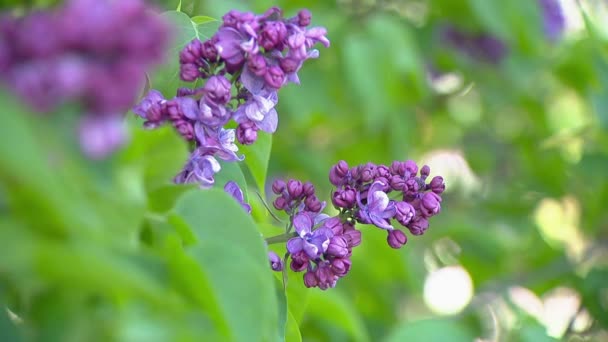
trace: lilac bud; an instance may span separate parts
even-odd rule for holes
[[[316,196],[313,195],[311,196],[306,197],[305,201],[305,205],[308,211],[314,212],[318,212],[322,210],[323,206],[323,205],[318,199]]]
[[[326,254],[329,255],[336,257],[343,257],[347,255],[348,255],[349,251],[347,247],[347,242],[345,238],[341,236],[333,236],[331,239],[326,251]]]
[[[433,193],[439,194],[443,193],[445,189],[445,185],[441,176],[434,176],[430,183],[430,188]]]
[[[295,272],[299,272],[303,271],[308,268],[309,264],[309,259],[305,251],[303,250],[302,250],[297,253],[291,255],[292,260],[290,264],[290,268]]]
[[[405,172],[405,163],[398,161],[393,161],[390,168],[392,174],[394,175],[398,175],[403,176]]]
[[[281,179],[276,179],[272,184],[272,192],[278,195],[282,194],[282,193],[286,188],[286,183]]]
[[[285,75],[282,69],[278,66],[272,66],[267,69],[266,75],[265,73],[264,78],[264,79],[267,85],[272,88],[279,89],[283,84],[285,80]]]
[[[173,120],[173,125],[180,134],[187,140],[193,140],[194,138],[194,128],[192,124],[188,121],[184,120],[175,120],[174,122]]]
[[[315,274],[318,281],[318,287],[323,290],[334,287],[336,283],[338,278],[332,271],[330,265],[328,261],[320,262],[315,272]]]
[[[421,169],[420,172],[422,180],[424,180],[429,176],[430,172],[430,167],[428,165],[424,165]]]
[[[269,250],[268,255],[269,260],[271,267],[272,271],[282,271],[284,267],[283,260],[274,252]]]
[[[273,202],[273,206],[278,210],[284,210],[288,205],[287,200],[283,197],[277,197]]]
[[[315,192],[315,189],[313,184],[309,182],[305,182],[307,183],[304,183],[303,188],[304,195],[309,196],[313,196]]]
[[[377,165],[376,171],[377,177],[382,177],[388,179],[392,178],[391,177],[391,173],[390,170],[387,166],[383,165],[379,165],[378,167]]]
[[[297,180],[294,179],[290,179],[287,183],[287,190],[291,198],[295,199],[300,198],[303,194],[303,186],[301,182]]]
[[[348,173],[349,169],[348,165],[344,160],[340,160],[339,162],[330,169],[329,178],[331,183],[335,186],[340,186],[344,182],[344,178]]]
[[[411,160],[407,160],[404,164],[404,166],[406,173],[406,178],[412,177],[416,175],[418,171],[418,167],[416,163],[415,162]]]
[[[335,258],[331,260],[331,264],[332,268],[334,274],[340,277],[342,277],[346,275],[349,271],[351,267],[351,260],[347,258],[341,257],[339,258]]]
[[[201,41],[197,37],[189,43],[180,51],[179,58],[180,63],[195,63],[202,57],[201,53],[202,45]]]
[[[428,192],[423,195],[421,200],[420,207],[421,212],[425,217],[429,217],[437,214],[440,210],[440,204],[442,200],[440,196],[433,192]]]
[[[413,235],[422,235],[428,228],[429,224],[427,219],[421,216],[417,217],[416,217],[406,226]]]
[[[373,180],[376,176],[376,165],[372,163],[366,163],[361,170],[361,181],[364,182],[368,182]]]
[[[387,241],[389,246],[395,249],[399,249],[400,248],[407,243],[407,237],[403,231],[396,229],[392,230],[388,231]]]
[[[218,58],[219,55],[216,47],[217,39],[216,37],[215,37],[208,40],[207,40],[202,44],[201,51],[202,56],[207,60],[211,62],[215,62]]]
[[[332,197],[332,202],[336,207],[343,208],[353,208],[356,202],[356,190],[349,186],[346,186],[344,189],[335,191]]]
[[[389,182],[392,189],[398,191],[403,191],[406,183],[402,176],[396,175],[394,175],[391,177]]]
[[[415,196],[418,192],[420,189],[418,181],[414,178],[409,178],[405,183],[403,190],[408,196]]]
[[[236,135],[238,142],[244,145],[250,145],[254,143],[257,139],[257,128],[253,122],[248,121],[238,125],[236,131]]]
[[[263,55],[257,54],[250,56],[250,57],[247,63],[247,65],[249,69],[254,75],[259,76],[263,76],[266,72],[267,63]]]
[[[279,64],[284,73],[288,74],[293,73],[297,71],[300,65],[300,61],[297,60],[292,58],[287,57],[287,58],[280,59]]]
[[[361,232],[353,227],[354,228],[348,229],[346,224],[344,226],[345,228],[342,236],[346,239],[349,248],[355,247],[360,245],[361,243]]]
[[[229,102],[231,97],[231,83],[226,77],[222,76],[211,76],[207,81],[204,87],[205,95],[205,99],[217,105],[223,105]]]
[[[310,288],[318,286],[318,282],[315,273],[311,271],[307,271],[304,276],[304,283],[307,288]]]
[[[180,65],[180,79],[187,82],[192,82],[196,80],[201,74],[197,65],[192,63],[185,63]]]
[[[286,27],[284,23],[280,21],[266,21],[262,26],[258,39],[259,44],[264,48],[267,52],[274,49],[281,50],[283,42],[287,35],[287,31]]]
[[[396,210],[395,218],[401,225],[406,226],[411,220],[413,218],[415,214],[415,209],[410,203],[403,201],[399,202],[396,202],[395,206]]]
[[[297,16],[298,20],[298,25],[301,27],[305,27],[309,25],[311,21],[312,16],[310,11],[306,9],[303,9],[299,11]]]

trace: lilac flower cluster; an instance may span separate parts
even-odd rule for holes
[[[273,7],[261,15],[233,10],[224,15],[222,24],[214,36],[204,42],[195,39],[185,46],[179,56],[181,79],[188,82],[205,81],[204,86],[197,88],[180,88],[173,99],[165,99],[160,92],[153,90],[133,109],[135,113],[146,120],[144,126],[152,129],[166,122],[172,124],[181,135],[195,147],[182,172],[175,179],[176,183],[197,182],[204,188],[214,185],[214,176],[221,168],[217,158],[226,161],[240,161],[244,157],[239,155],[235,140],[246,146],[255,142],[259,130],[274,133],[279,122],[275,108],[278,101],[278,90],[289,82],[300,83],[297,74],[306,59],[318,57],[319,52],[312,48],[318,41],[328,48],[329,40],[325,37],[326,29],[319,27],[307,28],[311,21],[310,11],[302,10],[293,18],[284,18],[280,9]],[[231,119],[237,123],[236,129],[225,128]]]
[[[400,248],[408,241],[404,231],[394,228],[391,223],[393,219],[406,228],[414,235],[422,235],[428,228],[430,218],[440,212],[442,199],[440,195],[446,190],[442,176],[435,176],[427,184],[430,168],[425,165],[419,170],[415,162],[409,160],[404,162],[395,161],[389,166],[369,163],[350,168],[345,161],[341,161],[332,167],[329,174],[329,180],[336,188],[332,195],[332,203],[339,212],[337,216],[331,217],[321,212],[325,204],[318,201],[312,184],[291,179],[286,183],[280,179],[273,183],[272,190],[278,196],[273,203],[275,208],[286,212],[290,218],[290,224],[287,230],[289,236],[293,236],[287,242],[287,258],[291,257],[290,268],[296,272],[305,271],[304,282],[307,287],[318,287],[324,290],[335,286],[338,279],[346,275],[350,270],[352,249],[361,243],[361,232],[355,228],[355,223],[370,224],[387,231],[387,244],[393,248]],[[281,270],[282,266],[276,254],[269,255],[273,270]],[[292,227],[296,231],[291,235]]]
[[[123,115],[134,103],[145,80],[145,72],[152,66],[160,62],[169,40],[168,26],[159,16],[152,13],[143,0],[112,1],[108,0],[68,0],[62,7],[48,11],[38,11],[18,18],[7,14],[0,14],[0,81],[36,110],[42,112],[48,112],[67,102],[77,101],[86,115],[81,121],[80,138],[83,151],[92,158],[103,157],[122,144],[126,137],[122,123]]]

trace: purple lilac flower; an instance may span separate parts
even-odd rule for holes
[[[544,32],[548,39],[554,41],[558,39],[561,35],[565,27],[565,19],[562,8],[560,4],[559,0],[538,0],[540,5],[543,19],[543,26]]]
[[[281,259],[279,255],[272,251],[269,251],[268,254],[267,253],[271,268],[274,271],[282,271],[284,268],[283,260]]]
[[[318,258],[327,251],[331,238],[333,234],[331,230],[326,228],[320,228],[313,231],[313,226],[314,222],[310,215],[306,212],[299,212],[293,219],[293,225],[298,235],[298,237],[293,238],[287,242],[287,250],[292,254],[296,254],[302,251],[305,253],[308,258],[313,260]]]
[[[250,214],[252,209],[250,205],[244,201],[244,196],[243,192],[237,183],[233,181],[229,181],[225,184],[224,189],[224,191],[233,197],[243,208],[248,214]]]
[[[389,200],[388,196],[382,189],[387,185],[376,180],[370,187],[367,192],[366,204],[362,204],[360,192],[358,193],[357,200],[359,207],[359,219],[362,223],[373,224],[380,228],[388,230],[393,229],[389,222],[395,215],[396,211],[394,203]]]
[[[168,45],[169,33],[168,27],[161,17],[151,12],[149,7],[141,0],[119,1],[97,0],[70,0],[56,10],[39,11],[17,18],[4,13],[0,19],[0,81],[36,110],[40,112],[48,112],[67,102],[79,102],[84,114],[79,130],[83,152],[91,158],[103,158],[126,141],[126,132],[119,123],[125,113],[134,103],[145,80],[145,72],[151,67],[159,63]],[[142,112],[147,111],[151,105],[143,104]],[[149,126],[158,120],[151,120]]]
[[[441,39],[443,42],[474,60],[494,64],[498,64],[508,55],[508,49],[505,43],[499,38],[490,34],[482,33],[477,34],[464,31],[454,26],[449,25],[441,28]]]
[[[326,36],[326,29],[319,27],[308,28],[311,18],[310,12],[305,9],[292,18],[284,18],[281,9],[274,7],[260,15],[232,10],[222,17],[222,25],[210,39],[203,41],[195,39],[186,45],[179,54],[180,78],[187,82],[204,81],[203,86],[198,88],[180,88],[175,97],[166,99],[157,91],[153,90],[132,110],[145,120],[144,127],[155,128],[164,123],[170,123],[196,150],[180,175],[175,178],[176,182],[195,179],[200,180],[203,187],[211,185],[209,177],[183,177],[192,174],[192,160],[200,161],[203,156],[207,163],[207,170],[214,170],[210,157],[218,158],[227,161],[239,161],[243,159],[239,154],[235,140],[244,145],[250,145],[256,142],[259,130],[274,134],[278,125],[278,114],[275,108],[278,102],[278,90],[289,82],[300,83],[297,74],[305,60],[318,57],[319,52],[312,47],[318,42],[328,47],[330,43]],[[312,197],[299,199],[313,211],[322,209],[322,202]],[[225,128],[231,120],[237,123],[236,129]]]

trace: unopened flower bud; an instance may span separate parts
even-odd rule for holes
[[[440,176],[435,176],[431,181],[429,186],[432,192],[433,192],[439,195],[440,194],[444,192],[445,188],[445,184],[442,177]]]
[[[407,237],[403,231],[397,229],[393,229],[388,231],[387,241],[389,246],[395,249],[399,249],[400,248],[405,244],[407,243]]]
[[[278,195],[282,194],[283,192],[286,188],[286,183],[281,179],[276,179],[272,184],[272,192]]]
[[[284,267],[283,260],[274,252],[269,250],[268,255],[269,260],[271,267],[272,271],[282,271]]]
[[[290,179],[287,183],[287,190],[290,196],[294,199],[300,198],[302,196],[303,192],[303,186],[301,182],[297,180],[293,179]]]

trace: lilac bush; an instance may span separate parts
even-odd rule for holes
[[[168,25],[141,0],[112,1],[102,0],[69,0],[61,7],[54,10],[34,12],[21,17],[5,14],[0,16],[0,81],[38,112],[49,112],[68,102],[80,103],[83,116],[79,129],[80,141],[83,151],[91,158],[103,158],[126,141],[126,132],[122,122],[125,113],[136,100],[145,81],[145,72],[153,66],[160,63],[169,41],[170,34]]]
[[[223,16],[222,25],[212,37],[203,42],[196,38],[185,46],[179,55],[180,77],[183,81],[195,83],[194,88],[180,88],[172,99],[165,99],[159,91],[151,90],[133,110],[139,116],[145,119],[144,128],[155,128],[164,123],[170,123],[184,139],[191,143],[192,152],[182,171],[173,179],[177,183],[197,183],[203,188],[210,188],[215,182],[214,175],[222,169],[217,159],[230,162],[244,160],[243,156],[238,154],[238,147],[235,142],[245,145],[251,145],[256,141],[259,130],[269,133],[275,133],[278,123],[278,115],[275,107],[278,102],[278,90],[289,83],[299,84],[298,72],[307,59],[318,57],[319,52],[312,47],[318,42],[328,47],[330,43],[326,36],[326,30],[321,27],[308,28],[311,18],[310,11],[302,10],[294,17],[284,18],[281,10],[274,7],[260,15],[233,10]],[[236,122],[236,128],[228,128],[231,121]],[[199,80],[204,82],[203,86],[195,87]]]

